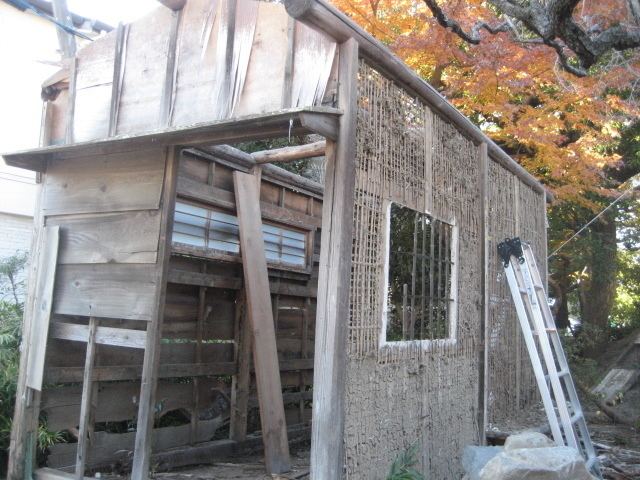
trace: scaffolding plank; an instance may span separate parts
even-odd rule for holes
[[[262,427],[264,434],[265,456],[268,472],[279,474],[289,471],[291,467],[288,444],[274,326],[265,249],[264,245],[258,188],[258,180],[256,176],[236,171],[233,174],[239,226],[239,232],[247,301],[247,311],[253,334],[253,349],[260,408]]]

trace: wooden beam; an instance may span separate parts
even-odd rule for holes
[[[97,326],[95,334],[95,343],[100,344],[132,348],[136,348],[145,349],[145,344],[146,332],[141,330],[136,330]],[[87,325],[83,325],[63,323],[51,323],[49,331],[49,337],[64,340],[84,342],[89,342],[91,328]]]
[[[309,112],[304,112],[300,117],[302,126],[303,126],[314,132],[334,141],[337,141],[339,133],[339,119],[336,117],[329,117],[321,114],[317,114]]]
[[[339,46],[339,107],[345,111],[340,123],[339,142],[327,142],[325,195],[323,205],[323,217],[315,342],[313,425],[311,452],[311,479],[342,479],[344,458],[345,384],[347,357],[347,329],[349,314],[349,298],[352,255],[353,219],[355,180],[355,152],[357,100],[358,44],[355,40],[349,40]]]
[[[260,416],[264,435],[265,457],[268,472],[278,474],[289,471],[291,467],[279,370],[276,340],[269,288],[267,267],[258,194],[258,182],[256,176],[235,171],[233,175],[239,226],[239,232],[247,301],[247,313],[253,333],[253,352],[260,406]]]
[[[158,0],[161,4],[174,11],[179,11],[183,9],[186,4],[186,0]]]
[[[59,226],[53,227],[44,227],[44,244],[42,249],[39,253],[40,257],[36,281],[36,289],[33,316],[30,321],[32,325],[31,334],[29,340],[29,356],[26,374],[26,383],[28,387],[37,390],[41,390],[42,386],[48,330],[52,307],[53,294],[59,239]]]
[[[160,365],[157,375],[158,379],[222,375],[236,375],[237,368],[234,362],[199,363],[169,364]],[[119,366],[94,366],[94,381],[115,381],[140,379],[142,375],[142,365],[123,365]],[[48,383],[74,383],[81,382],[83,378],[83,369],[79,367],[52,367],[45,370],[45,378]]]
[[[326,141],[319,141],[310,144],[280,148],[271,150],[267,150],[256,152],[251,154],[257,164],[262,164],[276,162],[289,162],[297,160],[311,158],[319,156],[324,156],[326,149]]]
[[[284,136],[290,131],[290,121],[294,121],[291,127],[291,135],[303,135],[315,132],[301,124],[301,113],[317,113],[330,116],[339,116],[343,113],[338,109],[326,107],[306,107],[276,112],[221,120],[208,123],[120,135],[105,139],[82,142],[72,145],[59,145],[7,154],[3,154],[4,161],[9,165],[45,173],[48,159],[57,159],[98,155],[106,153],[128,152],[142,149],[150,145],[159,146],[181,145],[186,146],[213,145],[220,143],[231,143]]]
[[[145,352],[143,363],[138,420],[133,463],[131,476],[131,480],[147,480],[149,473],[153,425],[155,417],[155,391],[158,377],[160,358],[160,348],[162,333],[162,321],[164,313],[167,280],[171,250],[171,234],[173,227],[179,157],[179,148],[167,148],[161,212],[162,218],[159,240],[158,257],[156,280],[155,300],[151,319],[148,323]]]
[[[554,197],[531,175],[491,140],[437,91],[380,42],[326,0],[285,0],[286,10],[291,16],[314,29],[340,42],[344,42],[352,37],[359,44],[359,54],[384,75],[391,79],[411,94],[419,96],[442,117],[457,127],[464,135],[473,140],[476,144],[487,143],[489,155],[539,193],[546,195],[550,202]]]

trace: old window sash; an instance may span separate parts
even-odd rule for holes
[[[172,242],[213,251],[219,254],[235,257],[240,256],[238,217],[219,209],[196,205],[182,201],[176,201]],[[296,266],[304,268],[308,266],[308,257],[309,233],[274,224],[263,223],[263,232],[267,261],[271,263]]]
[[[421,212],[390,201],[385,201],[384,206],[386,228],[384,245],[383,294],[381,345],[389,343],[398,344],[416,341],[428,343],[455,342],[457,303],[458,230],[454,221],[448,222],[438,219],[426,212]]]

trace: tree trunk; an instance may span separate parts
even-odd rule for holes
[[[609,316],[615,301],[616,293],[618,267],[617,258],[617,246],[615,212],[608,212],[590,227],[590,233],[592,241],[589,264],[590,268],[590,280],[581,286],[580,299],[582,332],[588,342],[585,352],[585,356],[592,356],[596,351],[601,350],[603,344],[609,342],[610,332]]]

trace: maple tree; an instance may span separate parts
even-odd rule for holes
[[[619,51],[609,48],[591,62],[575,63],[576,68],[590,68],[588,76],[576,77],[565,68],[570,60],[559,58],[557,49],[541,43],[515,40],[512,27],[482,36],[480,45],[473,45],[449,28],[442,28],[442,23],[427,6],[428,0],[333,0],[334,4],[385,44],[552,191],[556,199],[550,210],[550,251],[554,250],[627,188],[626,182],[640,171],[640,159],[634,158],[639,149],[633,143],[640,135],[636,86],[640,80],[640,65],[635,50]],[[614,302],[617,270],[616,208],[597,220],[576,240],[551,259],[553,291],[559,300],[557,306],[559,322],[568,321],[567,296],[577,291],[582,321],[601,330],[606,340],[609,327],[608,317]],[[439,0],[438,7],[464,31],[480,37],[478,25],[494,25],[501,12],[492,0]],[[574,21],[587,31],[597,23],[601,31],[625,24],[628,10],[623,0],[598,1],[569,2],[580,10],[580,17]]]

